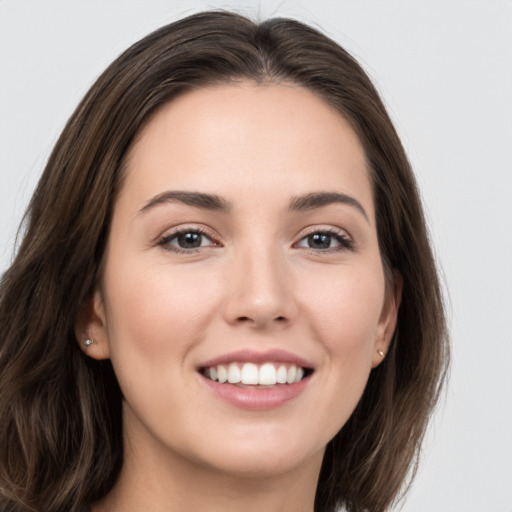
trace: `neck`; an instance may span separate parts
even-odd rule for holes
[[[277,477],[234,477],[223,474],[213,475],[209,472],[195,469],[193,479],[185,472],[167,479],[164,483],[162,478],[142,478],[127,470],[122,472],[119,481],[107,497],[93,506],[92,512],[137,512],[141,510],[150,510],[154,512],[189,512],[206,509],[210,512],[228,512],[232,511],[257,512],[264,510],[268,512],[313,512],[317,475],[299,475],[295,476],[295,472]]]
[[[284,473],[260,475],[234,475],[205,466],[183,458],[175,454],[164,462],[161,457],[149,457],[147,451],[144,457],[132,450],[126,450],[125,460],[119,479],[111,492],[102,500],[92,507],[92,512],[137,512],[141,510],[150,510],[154,512],[190,512],[200,510],[215,512],[243,511],[248,512],[313,512],[316,488],[323,454],[318,454],[311,460]]]

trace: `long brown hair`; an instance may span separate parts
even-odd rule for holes
[[[271,19],[259,25],[237,14],[205,11],[159,29],[128,49],[101,75],[70,118],[51,155],[28,208],[17,258],[2,278],[0,292],[0,506],[9,511],[69,512],[104,497],[115,483],[123,458],[122,444],[121,395],[110,361],[93,361],[80,351],[73,331],[77,315],[98,281],[113,205],[123,177],[123,158],[141,127],[158,108],[184,90],[240,79],[259,82],[293,82],[317,94],[349,121],[363,143],[370,169],[376,207],[377,229],[383,262],[390,275],[393,268],[403,277],[403,290],[397,330],[384,363],[372,371],[364,395],[348,422],[327,446],[318,486],[315,511],[330,512],[343,505],[350,511],[383,512],[397,499],[407,477],[413,474],[422,437],[445,375],[448,357],[447,338],[440,287],[415,181],[404,150],[376,90],[357,62],[340,46],[312,28],[291,19]]]

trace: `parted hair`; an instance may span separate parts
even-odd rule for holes
[[[67,123],[50,156],[24,217],[17,253],[10,268],[2,276],[0,288],[0,510],[7,512],[65,512],[82,510],[111,491],[123,462],[121,395],[110,361],[96,361],[83,354],[76,341],[75,326],[81,308],[90,298],[101,277],[101,268],[115,197],[123,185],[123,159],[139,131],[157,109],[182,92],[213,84],[246,81],[257,83],[292,83],[314,92],[348,121],[364,146],[373,189],[379,245],[387,276],[399,273],[404,281],[397,325],[389,351],[381,365],[372,370],[364,394],[347,423],[327,445],[315,499],[315,512],[333,512],[341,505],[351,512],[384,512],[401,497],[415,471],[422,438],[445,377],[448,360],[448,341],[438,274],[413,173],[401,143],[379,95],[361,66],[339,45],[315,29],[294,20],[277,18],[258,23],[234,13],[214,11],[195,14],[156,30],[121,54],[95,82]]]

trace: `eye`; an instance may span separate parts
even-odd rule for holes
[[[159,240],[158,245],[163,246],[164,249],[180,253],[192,252],[204,247],[208,247],[217,246],[218,244],[211,239],[205,232],[200,229],[195,228],[193,229],[188,228],[186,229],[179,230],[164,236]]]
[[[332,251],[349,249],[353,250],[353,241],[345,234],[331,230],[322,230],[313,232],[304,237],[297,243],[297,247],[302,247],[315,250],[326,251]]]

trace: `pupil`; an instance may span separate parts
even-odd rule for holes
[[[196,233],[188,232],[190,233],[185,233],[178,236],[178,241],[179,245],[183,248],[196,248],[201,246],[201,239],[202,235],[200,233]]]
[[[320,248],[324,249],[330,247],[331,237],[330,235],[322,234],[315,234],[308,237],[308,243],[309,247],[314,248]]]

